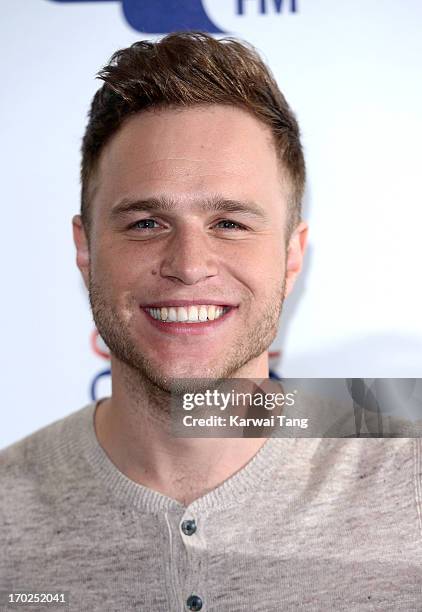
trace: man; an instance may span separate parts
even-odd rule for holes
[[[171,35],[156,43],[140,42],[115,54],[100,76],[105,82],[94,98],[82,149],[82,207],[72,221],[78,266],[88,289],[96,327],[111,350],[112,396],[88,406],[18,442],[1,452],[1,588],[9,594],[19,590],[66,594],[71,610],[255,611],[268,610],[420,610],[420,459],[410,440],[351,440],[173,437],[171,429],[170,393],[188,389],[188,378],[268,378],[268,349],[276,334],[282,305],[302,267],[308,226],[300,219],[305,169],[297,122],[268,70],[252,49],[238,42],[185,33]]]

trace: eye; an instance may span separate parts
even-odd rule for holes
[[[141,219],[130,225],[129,229],[148,229],[146,230],[152,229],[156,229],[156,227],[152,224],[156,224],[157,222],[156,220],[148,218],[149,219]]]
[[[229,220],[225,219],[220,221],[215,226],[219,226],[223,229],[228,230],[246,230],[246,227],[236,222]]]

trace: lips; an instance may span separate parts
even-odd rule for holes
[[[218,300],[211,298],[203,297],[205,298],[187,300],[189,299],[176,299],[160,300],[148,303],[145,303],[140,306],[143,308],[154,308],[169,307],[173,306],[176,307],[183,306],[188,307],[191,305],[212,305],[226,307],[236,307],[237,305],[231,302],[224,301]]]

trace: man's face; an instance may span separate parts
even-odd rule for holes
[[[269,128],[241,109],[216,105],[212,106],[142,112],[130,118],[103,149],[94,183],[95,189],[91,204],[91,236],[89,252],[80,219],[74,219],[75,242],[78,248],[78,263],[89,289],[95,324],[113,355],[166,391],[172,378],[213,378],[251,375],[247,366],[264,357],[276,334],[283,300],[300,268],[306,230],[297,231],[288,246],[286,238],[288,184],[279,163]],[[200,322],[185,322],[186,317]]]

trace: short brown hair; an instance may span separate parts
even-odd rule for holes
[[[245,109],[271,128],[279,158],[289,177],[291,185],[291,192],[289,200],[289,228],[293,229],[301,219],[301,205],[305,182],[305,165],[297,121],[286,100],[278,87],[272,74],[251,45],[229,38],[218,40],[209,35],[199,32],[180,32],[167,35],[158,42],[140,41],[114,53],[109,63],[96,76],[105,81],[94,97],[90,108],[88,124],[82,141],[81,190],[81,216],[85,227],[89,229],[89,182],[94,174],[103,147],[128,116],[153,107],[187,107],[200,104],[227,104]]]

